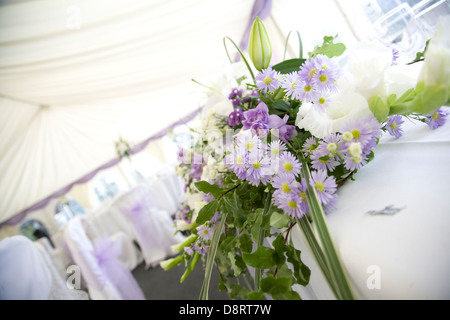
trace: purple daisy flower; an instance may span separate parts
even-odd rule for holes
[[[300,81],[295,87],[292,97],[306,103],[307,102],[312,102],[319,98],[320,94],[313,85],[302,81]]]
[[[284,152],[283,152],[280,158],[279,164],[279,168],[280,172],[282,172],[293,175],[295,177],[299,175],[300,174],[301,164],[296,157],[291,154],[290,152],[286,151]]]
[[[301,197],[296,193],[281,193],[275,194],[274,192],[274,203],[288,215],[294,218],[300,218],[306,213],[302,209],[302,205],[303,201]]]
[[[362,118],[349,120],[341,129],[341,131],[343,134],[343,140],[346,142],[360,142],[363,147],[369,146],[370,148],[376,145],[376,138],[380,137],[381,133],[381,126],[374,116],[370,115]],[[350,140],[347,139],[346,136],[351,136]]]
[[[394,136],[397,138],[401,137],[403,132],[401,125],[405,122],[402,120],[402,116],[398,115],[394,115],[389,117],[385,127],[390,135]]]
[[[295,180],[295,177],[291,174],[289,174],[284,172],[280,172],[274,176],[273,179],[272,186],[277,189],[280,189],[282,192],[289,193],[292,191],[292,184]]]
[[[448,116],[449,112],[440,108],[439,109],[432,113],[425,115],[425,123],[433,130],[444,125],[446,122],[446,117]]]
[[[336,183],[334,177],[327,176],[327,172],[324,170],[311,170],[311,176],[310,185],[316,190],[318,197],[321,203],[325,205],[332,201],[332,199],[336,197],[337,184]]]
[[[293,95],[295,88],[295,87],[300,81],[299,77],[298,72],[291,72],[284,77],[281,82],[281,86],[285,91],[286,96],[290,97]]]
[[[209,240],[212,238],[213,234],[212,230],[209,226],[205,225],[204,225],[197,227],[197,232],[200,238],[201,238],[204,240]]]
[[[304,62],[300,68],[300,70],[298,73],[299,79],[304,82],[308,85],[311,85],[313,82],[313,78],[318,69],[315,63],[314,64],[314,60],[309,59]]]
[[[280,79],[280,74],[276,71],[270,67],[268,68],[263,70],[257,74],[255,78],[258,89],[263,91],[264,92],[272,91],[278,88],[280,84],[279,77]]]
[[[245,179],[246,175],[246,171],[248,167],[248,154],[244,149],[237,147],[235,147],[231,153],[226,156],[226,160],[225,161],[226,165],[236,174],[239,179]]]
[[[268,149],[271,155],[271,157],[279,157],[282,152],[287,150],[287,148],[285,144],[279,140],[274,140],[268,145]]]
[[[308,137],[302,147],[306,152],[304,154],[306,157],[310,155],[318,146],[318,144],[315,137]]]
[[[339,165],[339,161],[337,161],[336,157],[329,152],[326,148],[327,147],[320,147],[320,144],[319,147],[312,152],[311,157],[311,163],[313,168],[317,170],[326,170],[333,171],[336,166]]]
[[[270,167],[270,163],[269,159],[262,157],[256,153],[251,153],[249,156],[248,168],[246,174],[246,180],[252,185],[257,186],[261,183],[265,186],[272,177],[272,171]]]

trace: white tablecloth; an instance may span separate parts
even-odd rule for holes
[[[450,206],[448,202],[450,195],[450,122],[436,130],[431,130],[425,123],[406,121],[403,126],[405,135],[398,140],[386,134],[375,149],[375,159],[365,167],[361,168],[355,176],[355,181],[348,181],[338,190],[339,200],[337,210],[327,215],[327,223],[337,249],[347,270],[358,299],[450,299],[450,238],[448,234],[450,227]],[[311,284],[305,293],[311,298],[327,299],[332,297],[314,263],[310,261],[313,271],[313,276]],[[388,206],[401,210],[392,215],[380,214],[369,214],[370,211],[379,211]],[[303,249],[301,232],[293,232],[293,240]]]

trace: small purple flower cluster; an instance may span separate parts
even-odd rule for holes
[[[233,111],[229,114],[228,118],[228,122],[229,126],[234,127],[241,125],[241,124],[244,119],[242,108],[244,106],[250,102],[255,99],[257,102],[261,102],[259,98],[255,98],[258,94],[257,90],[253,90],[250,94],[244,96],[244,90],[239,88],[233,88],[228,97],[228,99],[232,101],[233,107]]]
[[[296,157],[291,152],[287,151],[286,145],[281,140],[276,140],[268,144],[261,141],[257,135],[247,134],[244,132],[236,136],[235,142],[229,153],[225,156],[225,163],[237,176],[241,180],[248,181],[252,186],[267,185],[269,182],[275,189],[272,198],[273,203],[291,217],[295,217],[299,218],[309,212],[309,208],[306,196],[307,183],[305,179],[300,177],[300,172],[302,165]],[[334,177],[328,177],[326,170],[317,170],[312,172],[311,186],[316,189],[319,195],[319,199],[326,209],[333,208],[337,198],[335,193],[337,188]]]
[[[324,110],[329,105],[332,96],[337,90],[336,80],[337,80],[341,73],[340,68],[334,60],[324,55],[318,55],[305,61],[298,72],[293,72],[285,76],[281,81],[281,86],[285,91],[286,96],[289,98],[312,103],[317,106],[320,110]]]
[[[353,171],[360,168],[367,163],[368,157],[376,145],[378,140],[382,133],[380,123],[372,116],[370,115],[365,117],[348,121],[342,128],[340,133],[333,133],[322,139],[317,139],[313,137],[307,139],[303,146],[303,150],[306,156],[310,157],[312,169],[333,172],[336,167],[342,163],[347,170]]]
[[[269,115],[269,110],[267,106],[264,102],[260,102],[257,107],[244,112],[243,129],[251,131],[253,135],[260,137],[265,137],[269,134],[269,130],[278,138],[285,142],[290,141],[293,137],[297,135],[297,131],[294,125],[288,125],[287,122],[290,116],[285,115],[283,119],[276,115]]]

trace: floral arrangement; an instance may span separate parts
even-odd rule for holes
[[[341,43],[334,43],[336,37],[324,37],[324,41],[304,58],[300,41],[299,58],[285,60],[273,65],[270,41],[262,21],[256,17],[250,34],[248,54],[243,54],[230,38],[244,61],[229,64],[229,69],[213,85],[201,115],[201,127],[194,130],[196,138],[190,150],[179,149],[179,173],[186,181],[185,200],[177,215],[177,229],[187,234],[186,241],[173,247],[175,256],[160,263],[165,270],[182,263],[185,267],[182,283],[201,260],[206,274],[199,299],[207,299],[212,267],[217,267],[221,289],[226,290],[232,299],[301,299],[294,285],[307,286],[312,271],[301,261],[301,252],[290,243],[289,233],[296,224],[301,230],[316,260],[337,299],[355,299],[354,294],[327,228],[326,217],[338,205],[337,189],[372,160],[381,135],[385,132],[399,139],[403,133],[402,124],[407,118],[425,122],[434,130],[445,123],[448,113],[443,107],[450,101],[450,46],[445,36],[450,20],[440,20],[435,34],[417,60],[407,65],[397,65],[398,52],[375,43],[359,43],[350,51]]]
[[[124,157],[130,159],[130,150],[131,148],[129,143],[121,137],[120,136],[118,140],[114,142],[117,156],[120,162]]]

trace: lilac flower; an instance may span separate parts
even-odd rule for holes
[[[242,96],[243,91],[242,89],[234,88],[233,88],[228,97],[229,100],[232,100],[238,98],[238,97]]]
[[[329,152],[326,148],[321,148],[319,147],[312,152],[311,157],[311,163],[313,168],[317,170],[326,170],[333,171],[336,166],[339,165],[339,161],[337,161],[336,157]]]
[[[264,124],[268,124],[269,120],[269,115],[268,111],[269,111],[267,106],[264,102],[260,102],[257,106],[257,107],[244,112],[244,116],[245,120],[242,121],[243,125],[243,129],[246,130],[250,129],[252,125],[257,123]]]
[[[261,183],[265,186],[272,177],[273,172],[270,167],[270,160],[255,153],[250,153],[249,157],[248,168],[246,172],[246,180],[252,185],[257,186]]]
[[[397,138],[401,137],[403,132],[401,125],[405,122],[402,120],[402,116],[398,115],[394,115],[389,117],[385,127],[390,135],[394,136]]]
[[[309,59],[304,62],[300,68],[300,70],[298,73],[299,79],[309,85],[313,84],[313,78],[318,69],[315,63],[314,64],[314,60]]]
[[[279,173],[275,175],[273,179],[272,186],[277,189],[279,189],[283,192],[288,193],[290,193],[292,189],[292,184],[295,180],[295,177],[291,174],[290,174],[283,172],[279,172]]]
[[[296,193],[280,193],[276,194],[274,193],[273,197],[274,197],[273,201],[277,206],[290,216],[294,218],[300,218],[306,213],[302,209],[303,199]]]
[[[381,126],[379,122],[372,115],[368,115],[368,116],[361,118],[349,120],[341,129],[341,132],[343,132],[343,140],[346,142],[360,142],[363,147],[373,148],[376,144],[376,140],[381,134]],[[351,137],[351,139],[347,138]]]
[[[193,251],[191,247],[186,247],[188,246],[184,247],[184,253],[185,251],[188,255],[192,255],[193,253]]]
[[[289,118],[288,114],[284,116],[282,120],[278,115],[270,115],[269,118],[269,127],[271,130],[272,134],[286,143],[289,141],[298,134],[295,126],[293,125],[287,125],[287,122]]]
[[[318,144],[315,137],[308,137],[302,147],[303,149],[308,151],[303,154],[307,157],[318,147]]]
[[[263,91],[264,92],[272,91],[278,88],[280,84],[279,77],[280,79],[280,74],[276,71],[274,70],[270,67],[266,69],[261,70],[261,72],[257,74],[255,78],[258,89]]]
[[[337,186],[334,177],[327,176],[327,172],[324,170],[311,170],[311,177],[310,184],[316,191],[319,199],[322,204],[326,205],[332,201],[336,197],[337,197],[335,193],[337,189]]]
[[[446,121],[446,117],[448,116],[449,112],[440,108],[433,113],[432,113],[425,115],[425,122],[433,130],[438,128],[439,127],[444,125]]]
[[[202,245],[198,246],[200,245],[195,245],[191,248],[195,251],[202,255],[206,254],[208,251],[208,247],[207,247],[202,244]]]
[[[290,174],[296,177],[300,174],[301,164],[290,152],[286,151],[284,152],[283,152],[280,158],[280,163],[279,161],[280,166],[279,168],[281,172],[286,172],[284,173]]]
[[[245,118],[241,108],[236,108],[229,114],[228,119],[228,123],[231,127],[240,125],[241,123]]]
[[[209,226],[205,225],[200,225],[202,226],[197,227],[198,236],[204,240],[209,240],[212,238],[213,234],[212,230]]]
[[[319,98],[320,94],[313,85],[302,81],[300,81],[295,87],[292,97],[306,103],[307,102],[312,102]]]
[[[392,51],[393,57],[391,66],[392,65],[397,65],[398,63],[398,59],[400,55],[399,51],[397,49],[393,48],[392,47]]]
[[[276,141],[272,141],[268,146],[270,153],[272,157],[278,157],[281,153],[282,152],[287,150],[287,148],[285,144],[279,140],[274,140]]]
[[[267,136],[269,132],[269,128],[268,124],[264,123],[254,123],[250,128],[251,131],[253,135],[257,136],[262,138]]]
[[[226,160],[225,162],[230,169],[236,174],[239,179],[244,180],[246,176],[246,171],[248,167],[248,154],[243,148],[235,147],[232,152],[228,155],[226,156]]]
[[[291,97],[294,92],[296,86],[300,81],[299,77],[298,72],[291,72],[284,77],[281,82],[281,87],[286,90],[285,91],[286,96]]]

